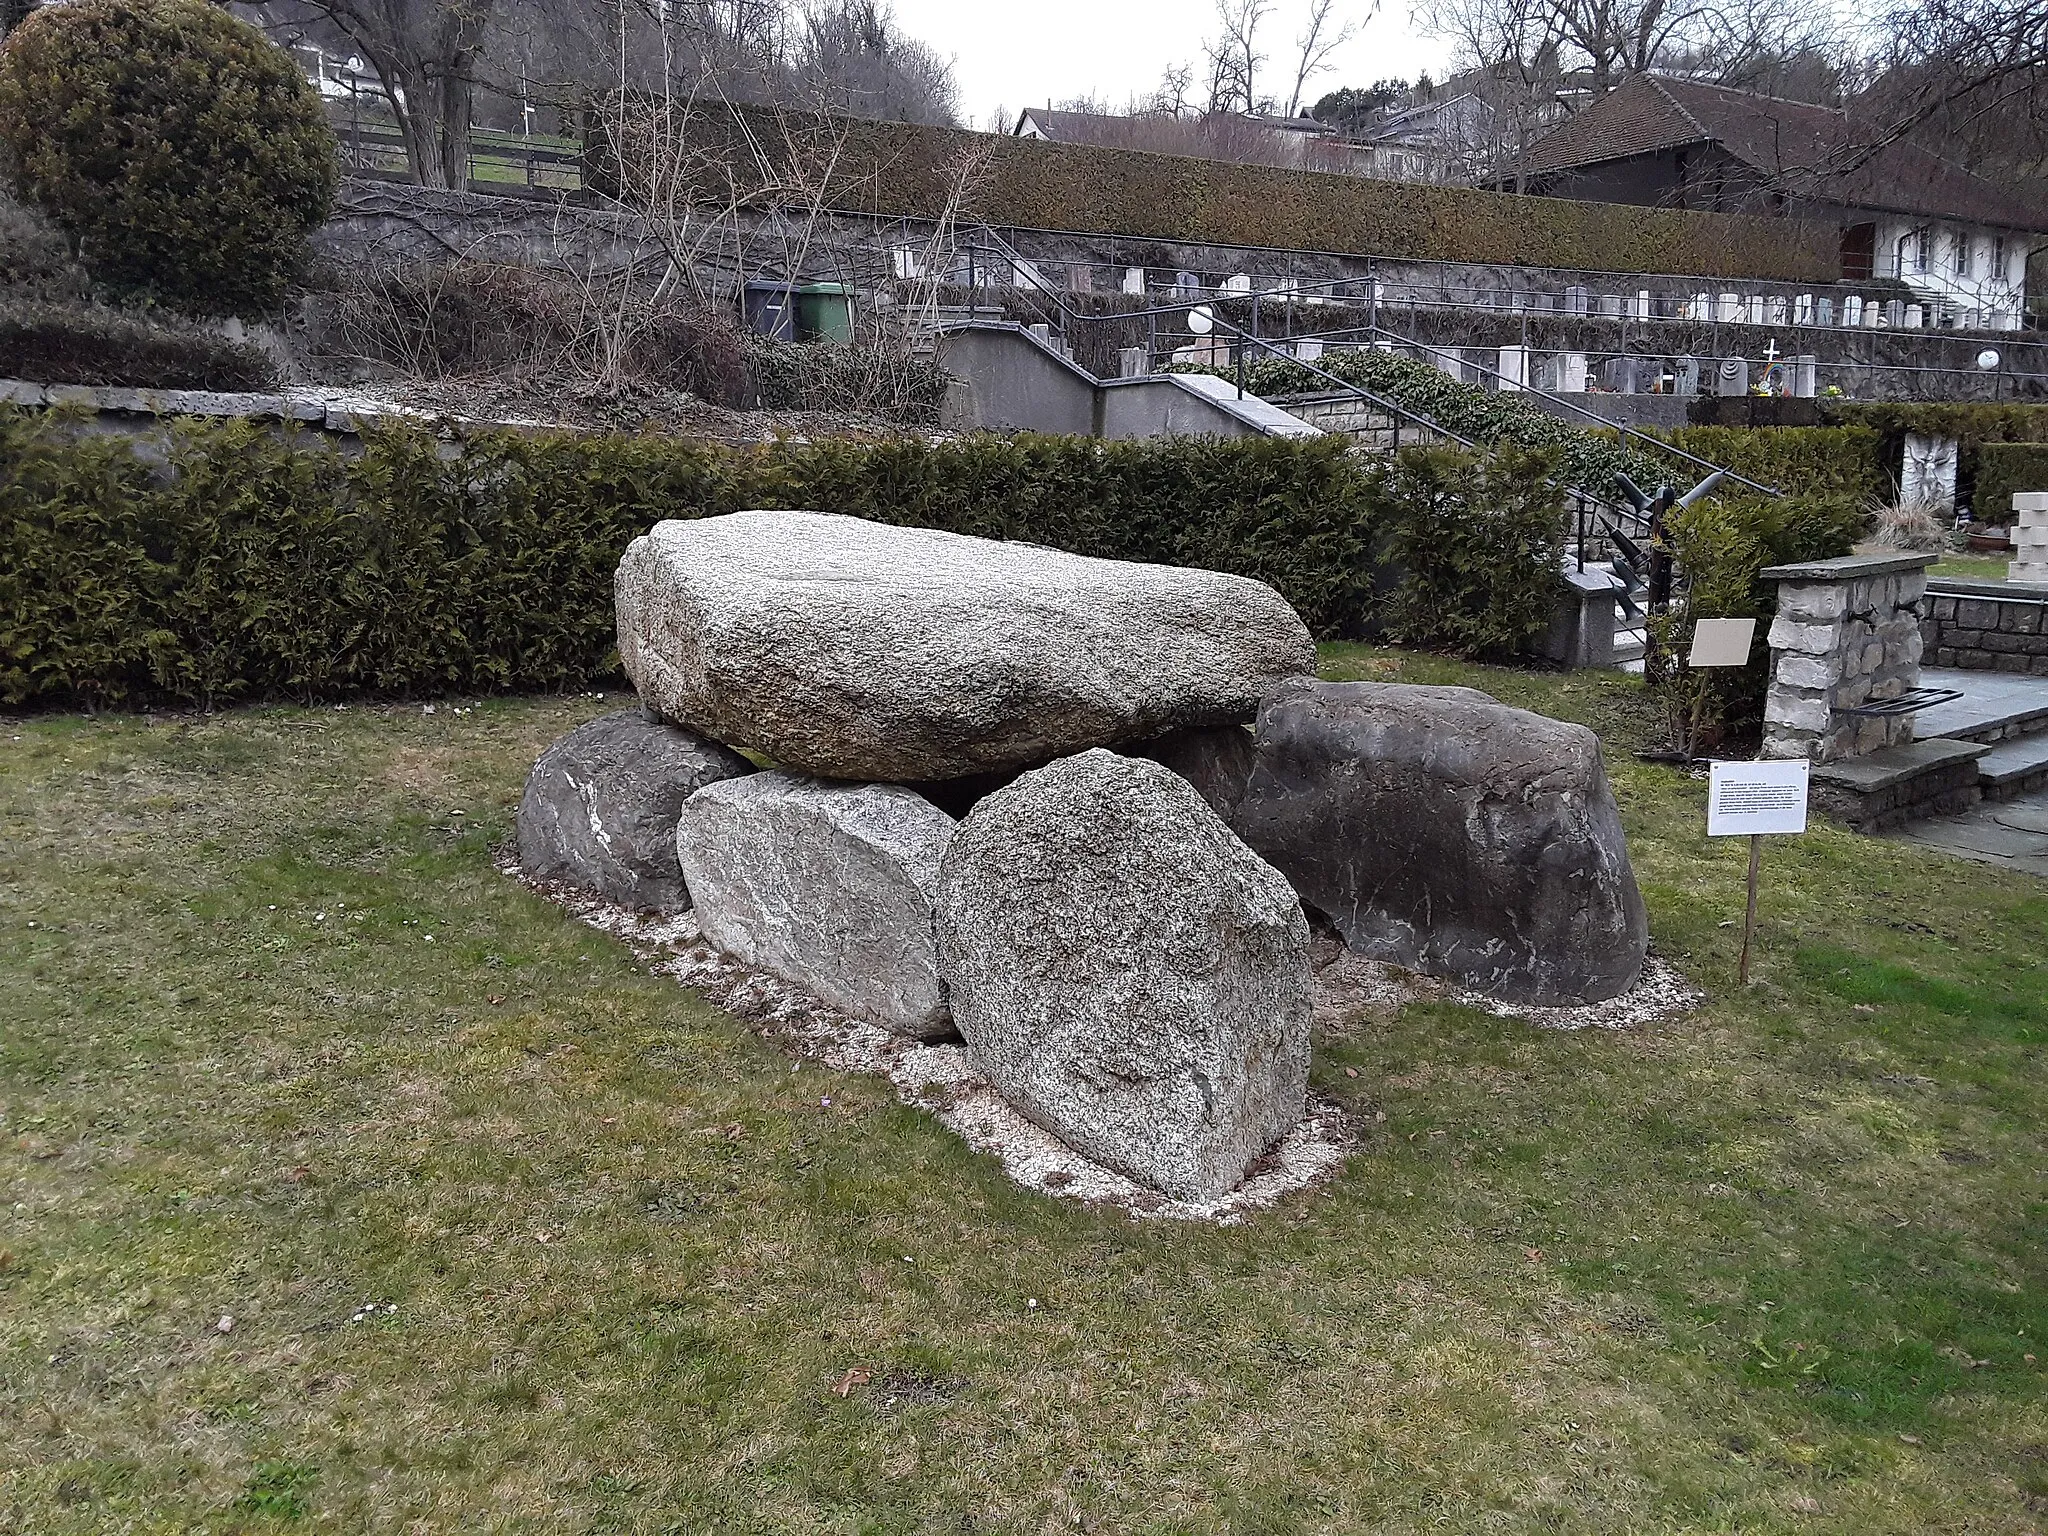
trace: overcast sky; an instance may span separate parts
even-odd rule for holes
[[[1032,0],[1027,4],[990,0],[894,0],[893,11],[904,30],[952,60],[960,89],[962,117],[981,128],[998,105],[1010,110],[1090,94],[1119,106],[1133,93],[1150,93],[1168,67],[1187,62],[1200,71],[1203,38],[1215,29],[1211,0]],[[1411,78],[1419,69],[1441,75],[1446,48],[1413,35],[1406,0],[1390,0],[1332,60],[1333,68],[1310,84],[1308,99],[1344,84],[1363,85],[1383,77]],[[1260,88],[1284,99],[1292,83],[1294,44],[1308,0],[1279,0],[1262,36],[1262,51],[1270,57]],[[1339,10],[1362,16],[1370,6],[1340,2]]]

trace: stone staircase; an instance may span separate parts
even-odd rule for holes
[[[2048,785],[2048,678],[1971,670],[1924,668],[1920,679],[1925,686],[1958,689],[1965,697],[1921,711],[1915,718],[1915,737],[1987,744],[1991,749],[1978,759],[1979,784],[1984,800],[2005,801]]]

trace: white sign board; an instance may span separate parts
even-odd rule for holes
[[[1788,761],[1714,762],[1711,769],[1707,835],[1711,836],[1740,836],[1802,833],[1806,831],[1809,765],[1805,759]]]
[[[1752,618],[1710,618],[1697,621],[1688,663],[1692,668],[1741,666],[1747,663],[1757,620]]]

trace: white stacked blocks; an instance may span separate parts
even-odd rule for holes
[[[2015,583],[2048,584],[2048,491],[2015,492],[2012,499],[2015,522],[2012,534],[2014,557],[2008,567],[2007,581]]]

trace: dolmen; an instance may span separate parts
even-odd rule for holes
[[[615,589],[620,655],[643,707],[591,721],[541,754],[519,808],[521,867],[633,908],[693,912],[709,943],[853,1016],[917,1041],[961,1037],[986,1079],[1016,1110],[1094,1160],[1172,1198],[1220,1197],[1303,1118],[1310,1053],[1311,918],[1356,950],[1516,1002],[1576,1004],[1619,995],[1639,977],[1648,935],[1617,812],[1592,733],[1456,689],[1316,682],[1312,637],[1286,601],[1264,582],[1221,573],[1117,561],[815,512],[749,512],[658,524],[621,559]]]

